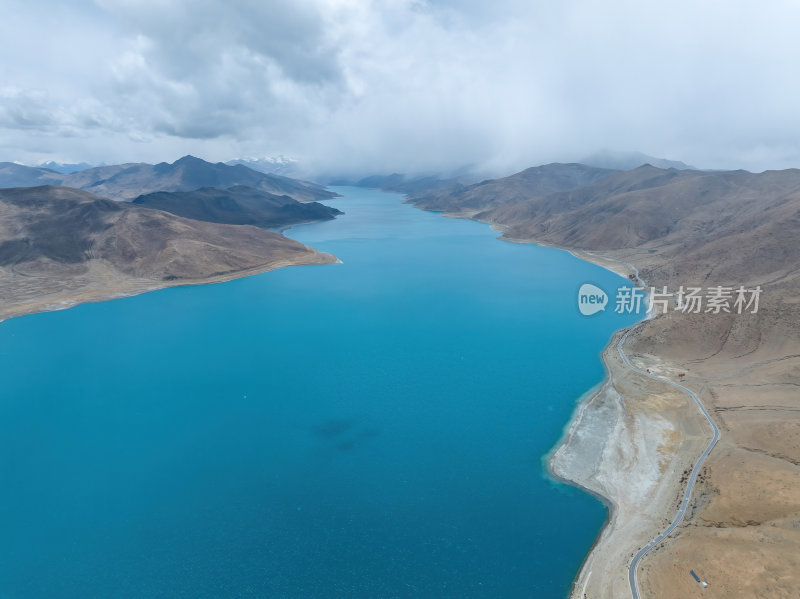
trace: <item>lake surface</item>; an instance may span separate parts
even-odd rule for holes
[[[563,597],[605,519],[605,508],[593,497],[548,479],[542,458],[560,438],[580,395],[603,378],[600,353],[613,331],[637,320],[608,310],[587,318],[578,314],[576,294],[581,283],[592,282],[612,295],[623,279],[558,250],[499,242],[487,226],[420,211],[401,203],[399,195],[341,187],[342,197],[328,202],[347,213],[334,221],[291,229],[289,236],[340,257],[344,264],[288,268],[223,284],[168,289],[135,297],[15,319],[0,324],[0,598],[386,598],[524,598]]]

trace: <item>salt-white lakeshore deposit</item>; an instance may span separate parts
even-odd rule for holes
[[[571,597],[614,598],[629,596],[628,566],[633,555],[667,526],[675,514],[683,486],[682,472],[690,467],[705,443],[704,432],[685,396],[663,383],[641,376],[626,367],[615,348],[622,334],[617,332],[602,356],[609,375],[599,390],[590,394],[579,406],[563,440],[551,457],[550,468],[555,475],[602,497],[610,507],[609,520],[584,564],[573,586]],[[670,368],[653,356],[628,356],[640,368],[669,373]]]

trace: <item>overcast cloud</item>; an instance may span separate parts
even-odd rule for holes
[[[504,172],[554,160],[574,160],[603,148],[637,150],[710,168],[766,169],[800,166],[800,36],[800,4],[797,0],[672,2],[568,0],[379,0],[105,0],[68,2],[1,0],[0,31],[0,160],[113,162],[173,160],[187,152],[215,161],[241,156],[289,155],[318,170],[349,172],[414,171],[474,164]]]

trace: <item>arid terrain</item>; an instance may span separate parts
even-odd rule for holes
[[[683,287],[761,287],[758,311],[707,313],[678,312],[672,299],[668,311],[641,324],[624,344],[632,364],[673,381],[680,379],[697,394],[721,430],[721,438],[700,473],[686,519],[667,540],[643,559],[639,574],[643,597],[800,597],[800,299],[800,171],[730,172],[660,169],[647,165],[631,171],[601,173],[579,165],[548,165],[540,168],[547,183],[527,183],[533,169],[503,179],[409,195],[409,200],[420,207],[491,223],[510,241],[558,246],[633,278],[633,266],[647,285],[672,293]],[[603,355],[610,376],[603,388],[584,402],[551,465],[556,473],[607,498],[613,506],[611,520],[575,582],[573,597],[614,598],[629,596],[628,566],[634,553],[667,526],[676,513],[690,469],[712,435],[707,424],[687,395],[635,373],[621,364],[614,339]],[[709,584],[705,589],[689,575],[692,569]],[[562,186],[553,192],[553,181]]]
[[[135,204],[111,200],[69,187],[42,186],[26,188],[0,189],[0,319],[33,312],[59,309],[83,302],[103,300],[170,286],[216,282],[290,265],[335,263],[337,259],[257,226],[222,224],[189,219]]]

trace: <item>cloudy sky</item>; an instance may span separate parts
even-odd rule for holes
[[[0,160],[117,162],[173,160],[188,152],[213,161],[243,156],[289,155],[318,170],[356,173],[445,169],[471,164],[502,171],[553,161],[574,160],[603,148],[640,151],[709,168],[800,168],[800,1],[674,0],[668,3],[643,0],[205,0],[0,0]]]

